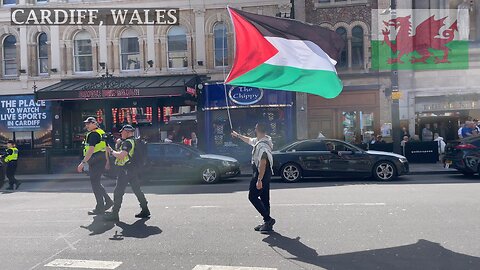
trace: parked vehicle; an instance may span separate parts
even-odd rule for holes
[[[480,136],[475,136],[473,137],[469,137],[465,139],[455,141],[448,143],[445,149],[445,155],[443,159],[443,162],[446,168],[452,168],[457,170],[465,175],[470,176],[476,173],[480,173]]]
[[[240,174],[240,163],[235,159],[230,157],[210,154],[206,154],[196,148],[180,144],[170,143],[149,143],[147,147],[147,164],[141,175],[142,179],[152,180],[161,179],[191,179],[200,180],[206,183],[215,183],[224,178],[229,178],[234,177]]]
[[[299,181],[304,177],[336,177],[340,176],[349,177],[373,177],[380,181],[389,181],[409,172],[409,165],[407,159],[403,156],[393,153],[377,151],[365,151],[348,143],[342,141],[330,139],[315,139],[295,142],[279,150],[273,152],[274,160],[274,173],[282,178],[285,182],[295,182]]]

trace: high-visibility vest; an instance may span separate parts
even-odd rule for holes
[[[94,153],[100,152],[105,152],[106,150],[106,143],[102,138],[105,133],[103,130],[98,128],[98,129],[93,130],[95,131],[88,132],[83,143],[84,144],[84,148],[83,153],[85,157],[89,147],[91,147],[92,146],[87,146],[87,142],[89,135],[93,132],[95,132],[99,134],[101,139],[99,143],[97,143],[94,147]]]
[[[126,141],[128,141],[131,143],[132,147],[126,156],[122,159],[116,158],[115,163],[115,165],[120,166],[124,166],[129,162],[132,157],[134,153],[135,145],[135,143],[133,139],[126,139]],[[119,148],[118,150],[120,150]]]
[[[15,161],[18,160],[18,149],[15,147],[11,147],[13,148],[9,148],[6,150],[11,150],[13,151],[12,154],[5,157],[4,161],[7,163],[11,161]]]

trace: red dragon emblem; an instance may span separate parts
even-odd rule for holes
[[[444,52],[443,59],[436,57],[434,63],[450,63],[448,56],[450,49],[445,45],[452,41],[456,30],[458,33],[457,20],[447,29],[440,34],[440,30],[445,24],[444,22],[447,17],[437,20],[432,16],[421,23],[416,28],[415,35],[411,35],[412,26],[410,14],[409,16],[401,17],[387,21],[382,21],[386,27],[381,31],[384,37],[383,43],[386,43],[397,57],[388,59],[388,64],[399,63],[405,63],[401,60],[402,56],[415,52],[416,52],[422,56],[418,58],[412,56],[410,60],[411,64],[418,63],[428,63],[426,62],[432,55],[431,50],[440,50]],[[393,43],[389,38],[390,32],[390,27],[394,27],[397,31],[397,35]]]

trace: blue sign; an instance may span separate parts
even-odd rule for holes
[[[263,96],[263,89],[249,87],[241,86],[232,86],[229,91],[229,96],[230,100],[239,105],[251,105],[255,104],[261,100]]]
[[[204,92],[204,105],[203,109],[211,110],[214,109],[224,109],[227,105],[233,107],[240,108],[244,107],[247,108],[251,106],[260,107],[267,107],[272,106],[285,107],[293,105],[293,100],[294,92],[264,89],[260,89],[251,87],[242,87],[220,84],[222,83],[211,83],[205,85]]]
[[[52,130],[51,109],[51,102],[47,101],[39,101],[35,102],[33,95],[21,95],[17,96],[2,96],[0,102],[0,132],[7,132],[32,131],[47,130]]]

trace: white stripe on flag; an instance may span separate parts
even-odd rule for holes
[[[106,261],[84,260],[79,260],[61,259],[57,259],[45,265],[47,267],[55,267],[72,268],[95,269],[115,269],[122,264],[122,262],[110,261]]]
[[[317,70],[323,70],[336,72],[335,65],[336,61],[328,56],[318,45],[310,41],[300,40],[293,40],[275,37],[265,37],[272,45],[278,49],[279,53],[278,53],[264,63],[279,66],[288,66],[302,69]]]

